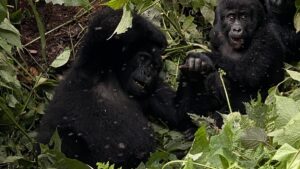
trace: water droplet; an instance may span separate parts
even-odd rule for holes
[[[121,149],[125,149],[126,148],[125,144],[121,142],[121,143],[118,144],[118,147]]]
[[[97,31],[98,30],[102,30],[104,28],[100,27],[96,27],[93,29]]]

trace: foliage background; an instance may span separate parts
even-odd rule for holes
[[[38,155],[33,149],[35,142],[35,129],[46,105],[52,96],[53,89],[58,81],[56,75],[76,53],[76,44],[64,49],[54,61],[50,60],[46,40],[47,34],[43,20],[40,16],[39,5],[45,1],[36,2],[29,0],[16,0],[12,1],[2,0],[0,4],[0,168],[61,168],[66,169],[70,168],[84,169],[89,167],[76,160],[66,158],[60,151],[60,143],[59,136],[55,133],[51,141],[55,143],[54,148],[50,148],[45,145],[41,145],[42,151]],[[201,127],[196,131],[194,139],[187,138],[188,134],[171,131],[163,126],[156,124],[152,124],[162,145],[151,156],[147,162],[140,164],[139,168],[182,168],[186,169],[201,168],[282,168],[300,168],[300,82],[299,64],[286,65],[286,80],[271,89],[268,99],[262,103],[260,98],[246,104],[247,110],[247,115],[241,115],[237,112],[224,116],[225,122],[222,129],[216,129],[211,120],[204,117],[191,116],[195,122]],[[123,8],[124,14],[124,20],[130,20],[131,12],[136,11],[151,20],[164,31],[168,39],[169,45],[164,54],[165,70],[162,75],[176,90],[179,65],[189,51],[209,51],[209,45],[207,35],[213,23],[216,0],[113,0],[106,2],[82,0],[45,0],[46,3],[69,6],[79,6],[83,8],[79,16],[88,15],[95,7],[95,3],[108,5],[116,9]],[[39,41],[40,49],[36,69],[33,69],[23,57],[24,51],[28,51],[27,44],[22,43],[19,28],[21,21],[28,17],[34,17],[39,35],[35,42]],[[294,20],[296,30],[300,31],[300,0],[296,0],[295,4],[298,10]],[[121,21],[115,33],[121,33],[130,27],[130,22]],[[115,168],[108,163],[104,162],[98,164],[98,168],[104,169]],[[79,18],[77,14],[69,23],[75,21]],[[67,25],[62,23],[61,27]],[[27,5],[22,7],[22,3]]]

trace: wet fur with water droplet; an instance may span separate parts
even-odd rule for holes
[[[266,8],[257,0],[219,0],[216,12],[215,23],[210,35],[211,39],[212,49],[212,53],[190,53],[187,58],[183,66],[178,92],[178,98],[190,98],[180,102],[183,108],[184,106],[186,111],[202,115],[217,114],[215,111],[226,112],[228,109],[225,95],[218,71],[219,69],[223,69],[226,73],[224,79],[231,103],[234,111],[238,111],[245,112],[244,103],[256,98],[259,91],[264,99],[267,95],[267,92],[270,87],[280,82],[284,76],[283,63],[289,54],[283,46],[289,44],[283,42],[284,40],[280,34],[276,35],[274,31],[278,33],[283,32],[285,26],[279,24],[281,19],[270,11],[266,14]],[[289,43],[297,44],[296,39],[289,39]],[[286,1],[281,1],[284,3],[276,5],[286,5]],[[288,21],[292,18],[284,18]],[[269,2],[275,0],[265,0]],[[291,28],[288,32],[292,32]]]
[[[54,97],[47,108],[46,112],[41,121],[37,138],[38,142],[47,144],[53,132],[57,129],[62,141],[62,150],[68,157],[78,159],[94,167],[97,162],[105,162],[109,161],[125,168],[134,167],[147,158],[155,148],[155,141],[150,124],[145,113],[149,113],[154,116],[163,120],[172,127],[183,128],[184,115],[177,113],[172,103],[176,93],[158,77],[162,66],[162,60],[160,56],[167,44],[165,37],[161,31],[141,16],[133,15],[132,27],[125,33],[113,36],[109,39],[122,17],[122,11],[114,11],[108,8],[103,8],[93,19],[80,49],[77,60],[69,72],[56,89]]]

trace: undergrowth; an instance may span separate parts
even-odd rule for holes
[[[188,138],[186,133],[181,133],[153,124],[154,129],[161,146],[151,155],[147,162],[140,164],[138,168],[164,169],[179,168],[188,169],[205,168],[214,169],[229,168],[233,169],[250,168],[271,169],[275,168],[282,169],[286,168],[295,169],[300,168],[300,70],[299,65],[286,65],[286,79],[269,90],[269,95],[266,101],[262,102],[260,96],[249,103],[245,103],[247,114],[243,115],[235,111],[224,116],[224,124],[220,130],[212,124],[212,119],[191,115],[192,119],[200,126],[194,135],[194,139]],[[21,43],[19,31],[15,27],[23,17],[22,12],[17,7],[17,0],[13,4],[9,4],[4,0],[0,2],[0,168],[7,168],[11,169],[18,168],[41,168],[84,169],[89,167],[79,161],[67,158],[60,150],[60,138],[55,132],[51,140],[55,145],[52,149],[45,145],[41,145],[41,153],[33,152],[35,144],[35,129],[47,103],[52,97],[53,89],[57,83],[54,71],[65,64],[74,50],[67,48],[52,64],[47,63],[45,47],[45,31],[41,20],[36,8],[36,4],[31,0],[26,1],[36,20],[39,30],[42,49],[42,56],[45,62],[40,64],[40,70],[38,74],[31,74],[25,60],[20,59],[20,53],[27,48]],[[163,76],[176,90],[177,85],[178,67],[188,52],[193,50],[202,51],[209,51],[207,36],[213,22],[216,0],[111,0],[105,4],[117,8],[124,8],[125,13],[135,10],[151,20],[165,32],[169,45],[163,57],[165,65]],[[87,13],[92,6],[87,0],[45,0],[49,3],[72,6],[81,4]],[[107,162],[98,162],[98,169],[113,169],[114,165]],[[116,29],[115,33],[122,33],[131,23],[120,23],[120,29]],[[300,30],[300,16],[298,12],[295,17],[295,29]],[[296,0],[296,7],[300,9],[300,0]]]

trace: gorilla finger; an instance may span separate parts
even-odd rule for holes
[[[195,67],[195,58],[189,58],[188,61],[188,66],[190,71],[194,71]]]
[[[195,71],[200,71],[201,67],[201,63],[202,65],[201,60],[200,58],[195,58],[195,62],[194,63],[195,67]]]
[[[182,70],[188,70],[189,68],[190,67],[186,64],[182,64],[184,65],[179,65],[179,69]]]

